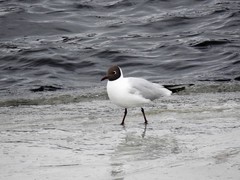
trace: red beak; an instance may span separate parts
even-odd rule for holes
[[[109,76],[104,76],[101,80],[102,81],[109,78],[107,77]]]

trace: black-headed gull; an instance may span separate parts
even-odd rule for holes
[[[134,107],[141,107],[141,110],[146,124],[148,123],[142,105],[149,103],[153,100],[158,98],[162,96],[169,96],[173,93],[171,91],[165,88],[161,85],[154,83],[151,82],[141,78],[129,77],[123,77],[122,69],[118,66],[113,66],[108,69],[107,74],[107,75],[102,78],[101,81],[108,79],[107,88],[107,92],[110,100],[115,104],[124,108],[125,108],[125,111],[123,119],[120,125],[124,125],[125,118],[127,114],[127,108]]]

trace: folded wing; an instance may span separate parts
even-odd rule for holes
[[[169,96],[173,93],[171,91],[165,88],[161,85],[154,83],[151,82],[144,79],[139,78],[135,78],[131,77],[132,78],[128,78],[129,82],[131,85],[131,87],[129,91],[131,93],[140,95],[145,98],[148,99],[153,100],[163,96]]]

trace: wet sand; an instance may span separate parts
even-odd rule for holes
[[[51,105],[0,107],[0,122],[0,179],[8,180],[23,179],[28,180],[49,179],[53,180],[66,179],[99,179],[103,180],[112,179],[119,180],[146,179],[162,179],[166,180],[185,179],[209,179],[224,180],[228,179],[239,180],[240,175],[240,97],[239,91],[230,93],[210,93],[183,95],[175,95],[167,99],[157,101],[144,109],[150,123],[145,127],[143,118],[139,109],[129,109],[125,127],[119,126],[124,110],[113,105],[107,100],[93,100],[75,103]]]

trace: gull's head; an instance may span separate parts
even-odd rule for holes
[[[122,77],[122,72],[120,67],[115,65],[113,66],[111,66],[108,70],[106,76],[105,76],[100,80],[102,81],[106,79],[110,80],[108,81],[113,81],[118,79],[118,78]]]

